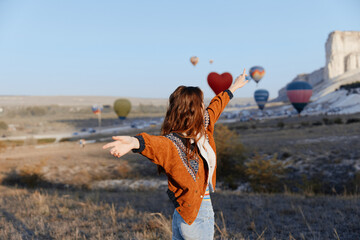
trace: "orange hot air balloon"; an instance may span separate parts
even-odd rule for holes
[[[195,67],[197,63],[198,63],[199,59],[198,57],[194,56],[190,58],[190,61]]]
[[[251,68],[249,72],[250,72],[250,75],[253,80],[257,83],[262,79],[265,74],[265,69],[263,67],[259,66],[255,66]]]
[[[210,58],[209,63],[212,64],[213,62],[212,58],[211,60]]]

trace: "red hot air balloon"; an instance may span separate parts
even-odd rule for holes
[[[219,74],[215,72],[212,72],[208,75],[207,80],[209,85],[216,95],[223,91],[227,89],[231,86],[233,79],[232,75],[231,74],[227,72],[223,73],[220,76]]]
[[[298,112],[300,114],[301,112],[305,107],[308,103],[312,95],[312,86],[308,83],[304,81],[296,81],[298,82],[293,82],[287,85],[287,95],[290,101],[294,107]]]

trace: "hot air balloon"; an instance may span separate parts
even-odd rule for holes
[[[312,86],[308,83],[304,81],[296,81],[298,82],[293,82],[287,85],[287,95],[290,101],[299,114],[299,116],[301,112],[305,107],[308,103],[312,95]]]
[[[190,58],[190,62],[195,66],[196,66],[199,60],[199,58],[195,56],[194,56]]]
[[[131,104],[129,100],[125,99],[117,99],[114,103],[114,110],[118,117],[122,120],[126,119],[126,117],[129,113],[131,109]]]
[[[266,102],[267,103],[269,95],[269,92],[267,90],[263,89],[259,89],[254,92],[254,98],[256,102],[257,103],[260,110],[263,110],[265,106]]]
[[[212,58],[211,60],[210,58],[209,63],[212,64],[213,62]]]
[[[252,79],[257,83],[260,81],[265,74],[265,71],[263,67],[259,66],[255,66],[250,69],[249,73]]]
[[[103,107],[99,105],[93,105],[92,107],[92,111],[93,113],[98,115],[99,113],[100,115],[103,109]]]
[[[226,72],[220,75],[219,74],[215,72],[212,72],[208,75],[207,80],[209,85],[216,95],[225,90],[229,88],[232,83],[233,79],[232,75],[231,74]]]
[[[98,125],[100,129],[101,127],[101,113],[103,109],[103,106],[99,105],[93,105],[92,108],[93,113],[97,115],[98,117]]]

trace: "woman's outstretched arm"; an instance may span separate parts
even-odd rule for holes
[[[120,157],[124,155],[130,151],[134,149],[139,149],[140,145],[139,141],[137,138],[129,136],[113,136],[112,139],[116,141],[114,141],[103,146],[103,149],[111,148],[109,153],[116,157]]]
[[[243,74],[236,78],[234,82],[229,88],[229,89],[224,91],[220,93],[212,99],[208,107],[207,106],[207,111],[209,115],[209,124],[208,129],[212,132],[213,132],[215,123],[218,119],[228,103],[233,96],[233,93],[238,89],[244,86],[248,81],[247,79],[245,82],[246,73],[246,69],[244,69]]]
[[[150,135],[146,133],[141,133],[134,137],[128,136],[113,136],[114,141],[103,146],[103,149],[111,148],[109,153],[116,157],[120,157],[132,150],[133,152],[142,154],[144,156],[154,163],[161,166],[166,170],[171,168],[175,161],[172,160],[179,157],[178,152],[175,146],[171,140],[164,136],[158,136]]]

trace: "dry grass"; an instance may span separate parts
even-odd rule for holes
[[[4,189],[2,186],[1,193],[7,195],[1,198],[0,218],[0,238],[3,239],[108,239],[166,239],[169,235],[169,229],[157,226],[158,219],[147,212],[140,212],[135,210],[129,206],[122,208],[115,205],[101,202],[95,202],[91,200],[91,194],[87,195],[88,198],[82,199],[82,192],[78,196],[75,194],[66,194],[62,195],[56,192],[49,193],[45,191],[28,191],[20,189]]]
[[[166,200],[166,193],[159,191],[144,191],[135,193],[127,192],[102,192],[76,191],[45,189],[25,189],[0,186],[0,239],[170,239],[171,233],[171,216],[173,209],[170,202]],[[360,232],[360,228],[358,224],[360,220],[360,200],[358,196],[318,197],[307,197],[296,195],[239,194],[231,192],[220,192],[212,196],[215,215],[215,239],[332,239],[356,239]]]

